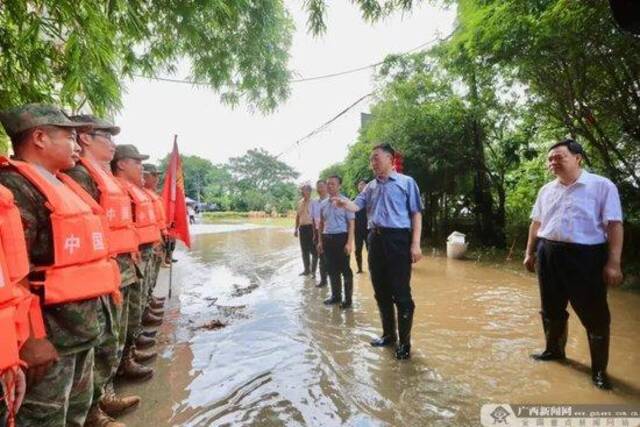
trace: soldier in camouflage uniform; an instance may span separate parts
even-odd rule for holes
[[[154,335],[156,331],[144,331],[142,326],[157,326],[161,323],[161,319],[146,311],[149,274],[149,260],[153,252],[153,244],[140,245],[140,255],[136,260],[136,267],[141,278],[130,290],[129,301],[129,318],[127,336],[125,348],[125,356],[121,365],[121,371],[125,376],[134,361],[134,348],[141,349],[152,347],[155,343]],[[141,161],[149,158],[145,155],[141,155],[133,145],[117,145],[111,165],[112,170],[115,176],[126,180],[129,172],[137,174],[139,169],[139,181],[142,182],[142,170]]]
[[[94,347],[99,343],[104,332],[99,320],[100,299],[95,298],[43,307],[43,315],[48,339],[53,345],[59,356],[56,362],[42,370],[29,366],[28,375],[32,373],[32,380],[28,388],[24,403],[16,418],[17,425],[22,427],[71,426],[82,427],[92,402],[93,383]],[[88,124],[71,121],[59,108],[41,104],[29,104],[0,114],[0,120],[11,140],[16,159],[41,166],[41,174],[55,181],[54,171],[70,167],[78,156],[79,148],[75,141],[75,129]],[[11,166],[0,168],[0,183],[12,191],[21,214],[32,271],[30,277],[37,273],[34,269],[39,266],[47,266],[53,264],[54,246],[49,210],[45,198],[39,190]]]
[[[160,269],[168,255],[166,250],[171,237],[163,230],[162,242],[156,246],[152,266],[152,275],[150,279],[151,286],[149,290],[149,307],[153,310],[161,310],[164,305],[164,300],[153,295],[159,274]],[[159,180],[159,173],[155,165],[148,163],[143,164],[144,183],[144,187],[146,190],[157,194],[157,188]]]
[[[103,307],[100,318],[106,332],[101,342],[95,349],[94,388],[93,404],[87,420],[87,426],[115,427],[125,425],[114,422],[112,418],[136,407],[140,401],[140,397],[136,396],[120,397],[115,394],[113,382],[117,370],[122,358],[127,333],[129,298],[130,286],[138,281],[135,265],[131,253],[122,253],[115,257],[120,269],[121,277],[120,289],[123,299],[123,304],[116,304],[111,296],[102,297]],[[118,134],[120,129],[107,121],[88,115],[72,116],[73,120],[92,123],[92,128],[78,133],[78,142],[82,150],[81,157],[110,173],[110,165],[115,149],[112,137]],[[99,203],[101,195],[97,183],[83,164],[79,163],[65,172],[77,182]],[[134,350],[134,359],[147,360],[155,357],[155,353],[149,354]]]

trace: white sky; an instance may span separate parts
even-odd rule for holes
[[[272,114],[252,113],[247,106],[240,105],[234,109],[221,103],[218,94],[208,88],[175,83],[135,79],[127,83],[127,92],[124,97],[124,108],[115,119],[122,130],[116,143],[132,143],[156,161],[170,151],[174,133],[178,135],[178,143],[181,154],[194,154],[208,159],[215,163],[223,163],[230,157],[242,155],[251,148],[261,147],[275,155],[373,89],[372,69],[352,74],[324,80],[292,84],[291,97]],[[302,0],[286,0],[296,27],[291,51],[290,66],[298,78],[332,73],[376,63],[388,54],[408,51],[438,36],[443,38],[452,30],[455,13],[422,4],[409,14],[397,14],[375,25],[366,24],[362,19],[359,10],[348,0],[330,1],[326,34],[316,38],[306,32],[307,15],[302,9]],[[315,180],[320,170],[333,163],[343,160],[347,152],[347,147],[356,140],[360,119],[360,113],[369,111],[366,100],[332,124],[329,129],[303,142],[299,147],[280,157],[302,174],[300,180]],[[162,77],[189,78],[187,71],[182,75]]]

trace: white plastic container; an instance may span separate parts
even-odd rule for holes
[[[467,251],[468,243],[466,243],[466,236],[459,232],[455,231],[449,235],[447,239],[447,257],[454,259],[462,259]]]

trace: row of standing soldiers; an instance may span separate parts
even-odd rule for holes
[[[150,157],[141,155],[134,145],[114,145],[113,138],[121,129],[108,121],[89,115],[69,116],[57,107],[41,104],[28,104],[0,114],[0,120],[11,140],[14,156],[0,159],[0,264],[2,271],[0,282],[0,371],[4,396],[0,404],[0,424],[24,426],[124,426],[113,418],[137,406],[141,398],[136,396],[121,396],[115,393],[114,382],[116,376],[129,380],[147,380],[153,376],[153,368],[143,365],[157,357],[156,353],[147,349],[155,344],[156,327],[162,323],[164,299],[153,295],[161,264],[172,261],[170,251],[174,240],[169,236],[161,199],[157,194],[158,172],[152,164],[141,164]]]

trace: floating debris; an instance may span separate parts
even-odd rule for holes
[[[223,328],[227,326],[227,324],[222,322],[221,321],[216,319],[208,322],[199,327],[198,328],[198,329],[211,330],[215,330]]]

